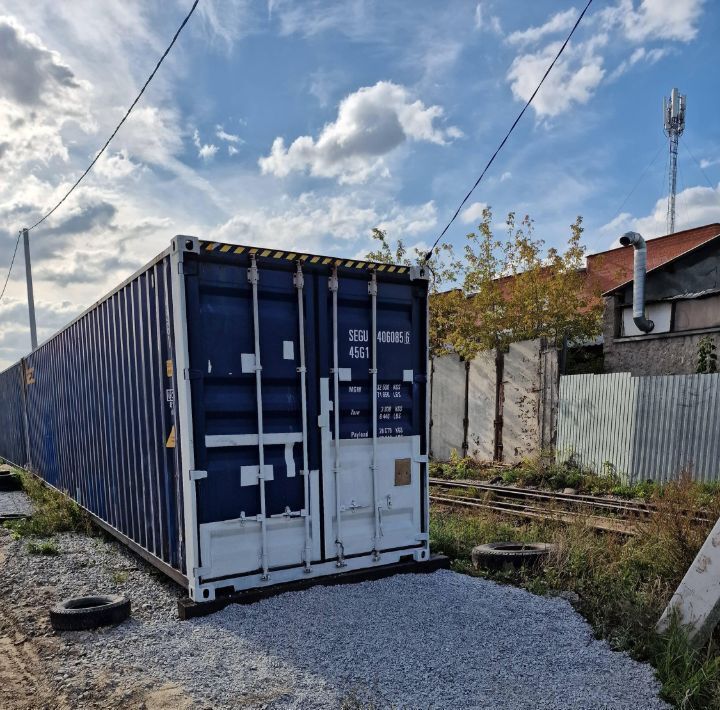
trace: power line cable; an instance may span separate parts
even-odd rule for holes
[[[715,188],[701,164],[697,159],[690,148],[689,144],[681,138],[683,144],[685,148],[687,148],[688,152],[693,160],[697,165],[709,186],[715,191]]]
[[[171,50],[177,39],[198,5],[199,0],[195,0],[190,10],[175,33],[169,45],[159,60],[138,94],[119,123],[105,143],[87,168],[58,203],[33,225],[29,227],[29,231],[37,227],[58,209],[91,170],[117,133],[141,98],[145,90],[154,77],[159,68]]]
[[[649,163],[645,167],[637,180],[625,197],[620,205],[615,212],[610,222],[612,222],[621,212],[623,208],[638,187],[649,170],[656,161],[661,152],[665,146],[664,141],[658,148],[655,154]]]
[[[591,5],[593,0],[588,1],[550,65],[548,67],[534,91],[520,112],[497,148],[485,166],[482,172],[470,190],[464,198],[450,220],[435,241],[432,247],[427,253],[424,260],[426,263],[431,257],[433,252],[442,238],[459,214],[462,208],[475,190],[516,127],[522,117],[533,101],[536,95],[547,77],[562,54],[577,28]]]
[[[19,231],[16,241],[12,257],[8,271],[2,290],[0,293],[0,302],[1,302],[7,288],[9,280],[12,270],[13,266],[16,256],[21,234],[23,234]]]
[[[36,228],[55,212],[65,201],[87,175],[107,148],[138,102],[177,40],[182,31],[197,7],[199,0],[194,0],[193,4],[174,35],[170,43],[158,61],[136,97],[110,136],[101,148],[89,165],[58,203],[28,229],[30,231]],[[0,298],[0,302],[4,295],[14,263],[20,236],[18,236],[6,279]]]

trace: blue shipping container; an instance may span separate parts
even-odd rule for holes
[[[203,241],[177,236],[169,249],[0,377],[0,456],[27,466],[50,484],[66,492],[96,517],[97,521],[184,586],[195,601],[212,600],[218,591],[239,590],[396,562],[407,557],[428,560],[427,423],[427,278],[421,269]]]

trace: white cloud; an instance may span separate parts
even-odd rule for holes
[[[720,185],[714,188],[699,186],[690,187],[678,193],[676,197],[676,231],[720,221]],[[667,213],[667,198],[660,198],[656,203],[651,213],[642,217],[635,217],[628,213],[622,213],[601,228],[603,233],[618,235],[629,230],[639,231],[646,239],[657,237],[667,233],[666,217]]]
[[[239,151],[236,147],[232,145],[228,145],[227,147],[228,155],[233,156],[239,153]]]
[[[12,17],[0,16],[0,88],[4,96],[21,105],[35,107],[65,100],[80,88],[80,84],[72,71],[62,60],[57,52],[50,51],[37,36],[28,32]]]
[[[617,5],[604,10],[602,16],[607,23],[619,25],[627,39],[638,43],[661,40],[689,41],[695,38],[698,30],[697,23],[702,13],[704,0],[642,0],[636,11],[633,0],[621,0]]]
[[[705,0],[641,0],[637,6],[633,0],[618,0],[614,4],[588,15],[541,88],[533,104],[537,117],[554,117],[575,105],[587,103],[601,83],[613,81],[639,63],[653,64],[674,50],[667,46],[647,48],[645,42],[670,41],[690,42],[696,35]],[[519,100],[527,101],[561,45],[558,39],[532,52],[525,49],[515,59],[507,75],[514,96]],[[522,47],[527,47],[557,33],[566,33],[574,24],[578,12],[575,7],[553,14],[544,24],[514,32],[508,36],[507,43]],[[618,50],[628,52],[626,56],[609,75],[605,69],[605,53],[617,54]]]
[[[574,6],[566,10],[555,14],[541,26],[531,27],[525,30],[513,32],[507,36],[507,42],[511,44],[520,45],[524,45],[534,43],[549,35],[568,31],[574,24],[578,16],[578,11]]]
[[[583,104],[588,101],[605,75],[604,60],[598,50],[608,43],[608,35],[600,34],[587,41],[576,46],[569,45],[543,84],[532,105],[538,117],[554,117],[564,112],[574,104]],[[514,96],[520,100],[527,101],[560,48],[560,42],[555,42],[534,53],[523,54],[514,60],[507,75]]]
[[[207,161],[212,159],[219,150],[217,146],[213,144],[205,144],[198,150],[198,156],[202,159]]]
[[[370,87],[364,87],[349,95],[340,103],[336,120],[324,126],[318,137],[302,136],[296,139],[286,148],[283,138],[275,138],[270,155],[260,159],[259,164],[263,173],[283,177],[294,171],[308,171],[312,176],[336,178],[342,183],[357,183],[365,181],[371,173],[387,173],[384,157],[407,141],[421,141],[444,145],[462,134],[457,128],[437,125],[443,116],[443,109],[436,105],[427,107],[419,100],[413,100],[408,88],[386,81],[381,81]]]
[[[243,244],[263,244],[269,247],[313,251],[321,251],[331,244],[330,250],[346,252],[349,248],[366,249],[372,248],[370,234],[373,227],[385,228],[393,238],[415,235],[424,230],[433,228],[436,223],[436,209],[432,202],[416,206],[401,207],[386,201],[379,202],[366,196],[350,193],[334,196],[319,195],[309,191],[296,198],[286,195],[267,206],[246,208],[216,229],[211,238]]]
[[[463,223],[468,224],[478,224],[482,218],[483,212],[488,206],[486,203],[480,202],[474,202],[461,212],[460,217]]]
[[[203,144],[200,138],[199,132],[196,128],[193,133],[193,142],[198,151],[198,156],[205,161],[210,161],[215,156],[219,149],[215,144]]]
[[[502,27],[499,17],[487,14],[482,2],[478,2],[475,8],[474,19],[475,29],[480,31],[484,30],[488,30],[498,35],[502,35]]]
[[[244,143],[243,139],[238,135],[229,133],[224,130],[223,126],[217,124],[215,134],[218,139],[230,143],[239,144]]]
[[[388,215],[378,222],[377,227],[396,237],[413,236],[433,228],[437,222],[437,211],[433,201],[415,207],[391,209]]]
[[[134,173],[140,168],[139,164],[134,162],[129,156],[127,149],[116,152],[107,152],[103,154],[94,167],[94,173],[110,180],[120,180],[128,177]]]
[[[504,182],[511,179],[513,174],[509,171],[504,171],[500,177],[500,182]]]
[[[672,52],[671,48],[666,47],[647,50],[643,47],[638,47],[633,52],[628,59],[622,61],[608,77],[608,81],[613,81],[625,73],[631,68],[640,62],[652,65]]]

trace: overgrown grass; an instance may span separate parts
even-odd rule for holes
[[[685,479],[654,490],[650,498],[659,512],[648,520],[638,520],[638,534],[631,538],[592,531],[581,522],[565,525],[550,521],[529,523],[509,521],[489,511],[480,513],[451,512],[441,509],[433,511],[431,522],[431,540],[434,550],[449,555],[456,570],[488,577],[497,581],[519,585],[535,593],[552,594],[567,590],[580,596],[576,607],[589,621],[598,637],[607,639],[614,648],[627,651],[637,659],[651,662],[655,666],[666,699],[682,710],[720,710],[720,647],[716,636],[699,650],[689,643],[684,629],[674,623],[665,635],[655,633],[655,624],[707,535],[712,524],[698,524],[685,514],[686,509],[696,507],[699,497],[703,497],[710,519],[720,516],[720,498]],[[557,547],[543,566],[499,573],[475,572],[470,564],[470,551],[475,544],[508,540],[553,542]]]
[[[27,545],[27,552],[32,555],[49,555],[51,556],[59,554],[59,550],[54,542],[50,540],[38,542],[30,541]]]
[[[32,500],[34,508],[33,514],[30,518],[6,522],[4,526],[10,529],[15,539],[32,537],[47,538],[57,533],[64,532],[79,532],[90,534],[94,532],[94,527],[90,518],[84,510],[74,501],[50,487],[37,478],[21,470],[19,473],[24,490]]]

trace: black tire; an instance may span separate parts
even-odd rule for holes
[[[21,490],[21,482],[19,477],[12,472],[6,471],[0,471],[0,491],[3,492]]]
[[[495,570],[511,567],[516,568],[535,565],[543,561],[555,546],[551,544],[545,543],[501,542],[479,545],[472,549],[471,556],[473,565],[476,569],[481,568]]]
[[[55,630],[64,631],[74,631],[94,629],[98,627],[121,623],[129,617],[131,605],[129,598],[119,595],[97,595],[99,596],[77,597],[66,600],[56,605],[50,612],[51,625]]]

